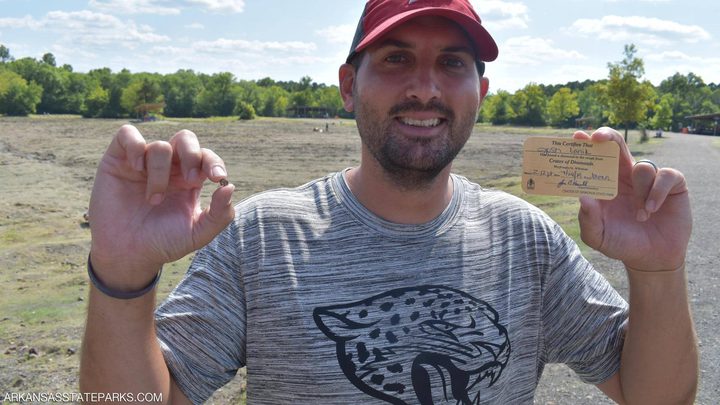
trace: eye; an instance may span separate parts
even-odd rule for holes
[[[468,64],[462,58],[453,56],[447,56],[449,57],[444,57],[441,61],[441,63],[445,66],[450,67],[448,68],[459,69],[464,67]]]
[[[403,54],[398,53],[394,53],[385,57],[385,62],[393,64],[398,64],[407,62],[408,58]]]

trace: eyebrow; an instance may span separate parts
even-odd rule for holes
[[[388,47],[396,47],[402,49],[410,49],[414,47],[411,44],[406,42],[391,38],[386,38],[388,39],[383,40],[377,45],[377,49],[380,49]],[[469,55],[474,58],[476,53],[469,47],[462,45],[458,46],[450,46],[446,47],[441,50],[442,52],[453,53],[465,53]]]

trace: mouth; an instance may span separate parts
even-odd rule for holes
[[[398,120],[403,124],[408,126],[424,128],[433,128],[438,126],[442,124],[445,120],[440,118],[422,119],[415,119],[407,117],[399,117]]]

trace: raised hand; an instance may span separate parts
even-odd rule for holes
[[[105,285],[121,290],[132,291],[147,285],[163,264],[178,259],[208,243],[232,221],[235,212],[230,201],[234,188],[231,184],[220,187],[213,193],[209,207],[204,210],[200,207],[199,196],[203,183],[207,178],[216,183],[227,177],[223,160],[209,149],[201,148],[198,139],[192,132],[184,130],[177,133],[167,142],[157,141],[148,144],[134,126],[126,125],[119,130],[102,158],[98,168],[92,192],[89,211],[92,237],[91,254],[93,267]]]
[[[580,197],[581,206],[579,216],[582,239],[586,244],[610,257],[618,259],[631,269],[649,271],[674,270],[683,265],[692,228],[692,219],[688,191],[684,176],[677,170],[670,168],[661,168],[657,170],[652,164],[644,163],[636,164],[620,134],[609,128],[600,128],[590,136],[586,132],[579,131],[574,134],[574,139],[587,139],[600,142],[608,141],[617,142],[620,146],[619,188],[617,198],[607,201],[596,200],[588,197]]]

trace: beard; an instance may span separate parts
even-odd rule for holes
[[[477,118],[477,109],[457,117],[453,110],[440,101],[432,100],[427,105],[413,99],[393,106],[386,115],[372,107],[373,103],[360,100],[357,96],[354,101],[356,121],[362,142],[374,158],[382,167],[387,178],[397,186],[405,190],[416,190],[428,188],[435,179],[454,159],[468,140]],[[412,138],[393,132],[393,127],[398,125],[394,117],[407,112],[436,112],[443,115],[447,132],[439,136],[428,138]]]

